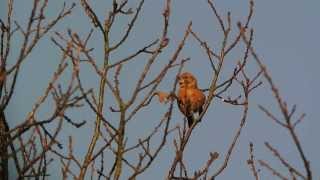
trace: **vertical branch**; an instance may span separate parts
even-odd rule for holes
[[[2,111],[1,110],[0,119],[0,177],[1,177],[5,180],[7,180],[9,175],[8,166],[8,152],[7,147],[8,141],[9,139],[7,134],[6,134],[9,130],[9,128],[5,118],[4,112]]]
[[[87,16],[91,19],[94,26],[99,27],[102,34],[103,34],[104,40],[104,61],[102,69],[102,73],[99,85],[98,99],[97,112],[94,131],[92,137],[91,141],[88,148],[83,164],[80,171],[79,178],[80,179],[84,179],[88,167],[91,161],[91,158],[95,147],[99,137],[100,131],[101,121],[101,117],[97,114],[103,114],[103,108],[104,100],[105,88],[107,76],[107,71],[109,63],[109,34],[110,24],[108,23],[109,19],[105,19],[105,23],[103,28],[101,24],[94,12],[90,7],[85,0],[80,0],[82,6]]]
[[[80,172],[79,179],[84,179],[86,171],[91,161],[92,155],[95,147],[100,135],[101,117],[99,114],[103,114],[103,107],[105,100],[104,96],[105,92],[105,87],[107,83],[111,89],[115,89],[108,82],[107,74],[110,67],[109,60],[111,51],[116,49],[125,42],[130,33],[141,10],[144,0],[141,0],[134,16],[130,23],[128,28],[125,34],[121,40],[115,45],[111,47],[109,40],[109,33],[112,26],[115,18],[118,14],[123,12],[122,9],[126,3],[125,1],[118,9],[115,1],[113,4],[114,8],[108,15],[104,22],[104,26],[103,27],[92,9],[85,0],[81,0],[81,3],[87,15],[92,21],[95,26],[99,28],[104,38],[104,61],[102,69],[102,73],[99,85],[98,100],[96,120],[95,127],[92,138],[87,151],[83,165]],[[120,112],[120,121],[118,130],[118,136],[117,140],[118,148],[116,156],[115,165],[115,179],[119,179],[121,173],[122,165],[122,160],[123,142],[125,130],[125,114],[126,108],[120,97],[120,93],[114,93],[115,97],[119,106]]]
[[[254,144],[250,143],[249,148],[249,159],[247,161],[248,166],[249,164],[250,169],[254,176],[256,180],[259,180],[259,178],[257,170],[255,164],[254,156],[253,151],[254,150],[253,145]]]
[[[212,79],[209,86],[209,92],[201,114],[193,121],[197,123],[195,123],[188,129],[183,131],[182,136],[180,136],[180,142],[179,146],[177,145],[176,155],[172,163],[166,179],[175,178],[174,174],[176,167],[178,163],[182,164],[182,158],[184,150],[190,139],[192,132],[199,121],[204,115],[213,101],[214,97],[216,97],[216,91],[218,87],[223,87],[226,83],[227,85],[224,90],[220,91],[219,94],[225,91],[231,86],[232,80],[237,79],[238,72],[242,72],[245,80],[244,82],[236,81],[241,85],[245,98],[242,103],[238,103],[236,100],[232,101],[231,100],[223,101],[235,105],[239,105],[243,106],[243,114],[240,123],[240,127],[239,127],[227,152],[227,154],[222,165],[218,169],[210,178],[213,179],[220,174],[227,166],[232,153],[235,146],[238,140],[247,118],[248,108],[248,101],[250,92],[261,84],[253,85],[256,79],[257,78],[249,79],[243,70],[247,60],[248,56],[248,50],[251,44],[247,45],[243,62],[239,64],[239,68],[235,69],[235,71],[231,78],[221,85],[217,85],[221,73],[223,69],[224,62],[228,53],[239,43],[239,38],[233,41],[230,46],[227,46],[228,41],[231,30],[231,18],[230,13],[228,13],[227,20],[227,27],[224,23],[220,15],[217,11],[212,1],[208,0],[208,4],[214,13],[215,17],[218,19],[221,31],[223,32],[223,40],[222,40],[219,54],[214,53],[208,46],[205,41],[201,41],[198,35],[196,35],[190,28],[190,30],[195,38],[205,50],[210,60],[209,61],[214,72],[212,75]],[[253,3],[250,3],[250,8],[249,15],[246,20],[246,25],[250,21],[253,9]],[[217,65],[213,64],[211,56],[217,57],[218,61]],[[238,37],[245,32],[245,28],[240,29]]]
[[[311,169],[310,164],[306,157],[299,139],[295,131],[294,126],[291,119],[292,115],[292,114],[288,109],[286,104],[281,97],[278,89],[274,83],[273,80],[267,70],[266,66],[264,65],[259,57],[256,53],[253,47],[250,47],[250,52],[253,57],[257,63],[262,72],[263,75],[267,81],[270,87],[274,97],[276,99],[277,103],[278,106],[285,120],[286,125],[286,129],[289,131],[290,135],[293,140],[295,145],[298,150],[301,159],[304,165],[304,169],[305,169],[307,175],[307,179],[310,180],[312,179],[312,173]],[[242,39],[245,44],[249,44],[249,42],[245,34],[242,34]],[[291,111],[295,113],[295,110]]]

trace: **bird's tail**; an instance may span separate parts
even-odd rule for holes
[[[192,115],[188,116],[187,117],[188,123],[188,127],[191,127],[193,123],[194,119]]]

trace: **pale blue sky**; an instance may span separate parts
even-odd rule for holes
[[[315,179],[319,179],[320,159],[320,146],[318,142],[320,123],[319,99],[320,85],[319,60],[320,26],[319,22],[320,14],[320,1],[279,0],[256,0],[255,5],[255,10],[251,26],[255,31],[253,44],[266,65],[281,93],[289,105],[297,104],[298,113],[306,112],[307,116],[297,129],[298,134],[311,165]],[[272,122],[256,107],[259,103],[272,110],[276,110],[275,102],[270,94],[268,85],[264,84],[253,95],[250,100],[250,107],[248,119],[227,168],[217,179],[253,179],[246,162],[248,158],[248,146],[250,141],[254,143],[256,159],[262,159],[268,161],[273,167],[280,168],[287,174],[284,168],[279,167],[279,163],[265,147],[263,142],[268,141],[273,145],[296,167],[302,169],[302,163],[288,133]],[[213,165],[212,172],[219,166],[239,124],[240,109],[220,102],[216,101],[204,117],[200,125],[196,127],[184,155],[187,166],[190,170],[195,170],[201,167],[206,162],[210,151],[218,151],[221,156]],[[6,112],[11,127],[24,120],[25,114],[31,110],[32,105],[43,92],[59,61],[60,53],[47,36],[37,46],[24,64],[17,85],[17,90]],[[188,21],[193,20],[193,29],[213,47],[218,47],[222,36],[218,30],[219,26],[211,12],[205,0],[172,0],[172,13],[169,30],[170,45],[160,57],[157,64],[153,69],[153,75],[158,72],[157,67],[168,61],[182,36]],[[161,14],[164,6],[164,0],[147,0],[132,35],[118,53],[112,56],[111,61],[121,58],[150,42],[159,36],[161,32],[162,18]],[[129,123],[128,134],[128,144],[132,144],[146,133],[152,131],[153,127],[160,119],[167,106],[154,101],[149,108],[138,113],[134,121]],[[189,40],[179,58],[191,57],[191,61],[187,63],[186,70],[193,72],[198,78],[200,87],[204,88],[208,86],[210,71],[206,57],[194,40]],[[75,147],[75,153],[81,157],[85,153],[94,122],[94,116],[85,110],[78,112],[68,112],[72,118],[81,120],[85,119],[88,123],[81,130],[65,125],[65,133],[59,137],[62,142],[67,143],[66,137],[70,135],[74,136]],[[174,154],[173,143],[171,143],[175,134],[170,136],[167,144],[148,171],[137,179],[163,179],[166,175]],[[89,21],[78,4],[73,13],[53,29],[63,33],[69,28],[81,35],[89,33]],[[220,13],[226,15],[227,11],[232,11],[233,23],[236,30],[236,21],[245,19],[248,9],[248,1],[216,0],[216,5]],[[136,76],[143,68],[144,56],[140,56],[136,61],[124,67],[124,73],[120,76],[121,86],[129,91],[122,91],[124,96],[128,97]],[[14,15],[18,22],[22,24],[29,15],[30,0],[16,1]],[[84,65],[81,69],[81,75],[84,80],[86,88],[98,88],[98,80]],[[101,36],[96,30],[89,46],[96,48],[94,56],[101,63],[102,55]],[[111,41],[118,39],[127,23],[126,18],[121,18],[112,31]],[[231,72],[231,66],[238,58],[243,56],[240,51],[235,50],[227,59],[225,75]],[[105,14],[108,3],[96,0],[92,5],[101,19]],[[49,16],[53,16],[62,5],[63,0],[49,1]],[[175,71],[169,74],[161,85],[159,90],[165,90],[171,87]],[[49,103],[40,110],[39,118],[45,118],[47,113],[52,111]],[[182,123],[182,117],[175,106],[173,119],[173,123]],[[274,179],[269,171],[262,168],[260,173],[261,179]],[[48,179],[57,179],[61,169],[51,168],[52,176]],[[104,110],[112,121],[116,121],[117,116],[113,115],[108,111],[109,103]],[[0,1],[1,12],[0,17],[4,17],[5,0]],[[254,71],[256,67],[252,60],[249,71]],[[235,88],[230,95],[235,96],[239,94]],[[135,6],[137,1],[131,1],[130,5]],[[15,45],[19,44],[19,39],[15,39]],[[107,100],[110,95],[107,91]],[[17,58],[13,54],[12,59]]]

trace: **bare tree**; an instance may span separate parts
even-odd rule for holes
[[[304,113],[295,122],[292,117],[296,110],[296,105],[289,110],[261,59],[256,54],[253,44],[254,31],[250,24],[254,10],[254,2],[250,0],[248,14],[241,22],[234,22],[230,11],[226,17],[220,14],[213,0],[207,0],[207,5],[212,13],[211,19],[216,19],[222,39],[218,47],[209,47],[210,43],[203,39],[191,22],[186,26],[181,38],[169,38],[168,32],[172,23],[172,9],[171,0],[164,0],[162,10],[162,23],[157,38],[149,40],[147,44],[135,44],[136,50],[118,59],[113,55],[120,53],[137,25],[137,20],[142,16],[145,0],[140,0],[133,7],[129,7],[129,0],[119,1],[113,0],[103,17],[88,0],[80,0],[73,4],[64,3],[54,19],[47,19],[47,11],[50,7],[48,0],[33,0],[27,23],[21,24],[14,19],[13,12],[15,8],[15,0],[7,0],[7,16],[0,19],[1,31],[0,47],[1,53],[0,82],[0,153],[1,161],[0,178],[9,180],[9,175],[19,179],[29,178],[46,179],[49,175],[48,170],[54,162],[59,164],[62,178],[87,179],[121,179],[125,176],[129,179],[137,179],[139,175],[144,174],[166,146],[170,135],[174,136],[174,155],[165,175],[165,179],[215,179],[227,168],[244,127],[248,118],[250,98],[263,82],[268,83],[285,122],[281,121],[264,106],[258,106],[270,119],[288,131],[298,151],[304,167],[304,172],[290,164],[269,142],[265,143],[266,147],[288,170],[290,177],[272,167],[264,160],[255,161],[254,146],[250,143],[248,164],[254,179],[260,179],[257,166],[263,167],[281,179],[312,179],[312,171],[295,129],[304,117]],[[60,60],[44,92],[36,101],[25,118],[20,124],[10,127],[5,114],[16,88],[23,64],[31,53],[37,53],[34,49],[40,40],[50,36],[52,42],[59,50]],[[209,108],[213,108],[216,100],[229,104],[229,108],[241,108],[242,112],[239,116],[239,126],[235,131],[226,152],[208,152],[208,159],[203,166],[191,171],[187,168],[187,162],[184,155],[194,131],[202,118],[204,118]],[[183,54],[183,49],[190,39],[194,40],[206,56],[211,76],[207,88],[201,89],[206,95],[203,111],[193,119],[193,124],[187,128],[185,117],[183,124],[172,123],[172,114],[175,113],[174,104],[180,100],[176,93],[179,75],[184,69],[184,65],[193,60]],[[154,108],[150,103],[155,100],[157,96],[160,102],[167,101],[166,110],[160,117],[151,117],[158,119],[157,123],[147,134],[132,140],[128,131],[132,121],[136,121],[135,117],[144,110]],[[82,128],[89,123],[95,126],[90,132],[90,142],[86,146],[86,153],[78,157],[74,151],[74,141],[79,137],[71,135],[65,144],[57,137],[64,132],[63,125],[67,123],[76,128]],[[81,35],[76,29],[52,30],[56,24],[72,13],[77,4],[90,23],[86,35]],[[125,82],[122,76],[123,70],[130,63],[138,63],[142,69],[132,87],[125,89],[120,85]],[[157,66],[157,72],[152,68],[159,60],[171,41],[178,41],[177,45],[170,53],[170,59],[161,66]],[[112,29],[116,28],[120,17],[125,17],[129,22],[121,36],[115,41],[109,40],[115,36]],[[99,82],[96,86],[88,88],[83,79],[83,68],[90,69]],[[91,112],[93,121],[78,121],[68,114],[71,109],[80,113],[84,109]],[[47,102],[52,102],[52,111],[45,120],[38,117],[39,109]],[[102,59],[98,58],[100,53],[90,42],[94,34],[97,35],[102,45]],[[168,90],[160,90],[160,84],[173,73],[175,79]],[[22,36],[17,54],[13,54],[13,40]],[[227,60],[233,62],[232,72],[227,76],[220,75],[228,73],[225,68]],[[236,60],[229,56],[237,47],[241,52]],[[247,65],[257,63],[255,73],[248,73]],[[237,90],[240,94],[236,97],[228,97],[231,90]],[[221,154],[225,154],[220,164],[215,162]],[[14,168],[9,168],[8,162],[14,163]],[[139,57],[143,57],[143,62],[136,62]],[[128,139],[136,143],[128,145]],[[105,109],[111,110],[109,114],[105,113]],[[129,92],[129,96],[124,95],[124,91]]]

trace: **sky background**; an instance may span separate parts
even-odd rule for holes
[[[282,95],[291,108],[294,103],[298,106],[297,116],[304,112],[307,116],[303,122],[298,126],[297,131],[307,157],[310,161],[315,180],[320,177],[320,146],[318,141],[320,124],[319,97],[320,87],[319,58],[320,26],[319,22],[320,14],[320,1],[314,0],[305,1],[293,0],[270,0],[266,1],[256,0],[254,14],[250,27],[254,28],[254,38],[253,45],[267,67]],[[284,157],[297,168],[304,169],[292,140],[286,131],[268,119],[258,108],[258,104],[263,105],[279,116],[277,108],[268,86],[265,82],[250,98],[250,107],[247,121],[226,169],[217,179],[254,179],[247,165],[249,143],[253,142],[256,159],[263,159],[286,174],[287,172],[265,147],[264,142],[268,141],[281,152]],[[91,27],[89,19],[85,15],[78,2],[76,7],[72,14],[57,25],[49,35],[42,39],[23,65],[14,96],[11,101],[6,112],[11,127],[23,121],[38,97],[42,95],[60,59],[61,53],[57,47],[50,41],[50,37],[54,37],[53,31],[66,33],[68,28],[84,36],[89,32]],[[210,172],[214,172],[219,167],[240,122],[241,109],[224,103],[220,101],[215,101],[193,133],[184,155],[189,170],[199,169],[207,160],[210,152],[220,152],[220,158],[214,162]],[[222,37],[219,26],[208,5],[206,0],[172,0],[169,34],[170,43],[152,68],[150,79],[159,72],[161,67],[169,60],[181,39],[189,21],[193,21],[193,30],[209,43],[210,47],[218,48]],[[163,19],[161,15],[164,7],[164,0],[146,0],[142,11],[131,35],[126,43],[116,53],[111,55],[111,62],[115,62],[151,42],[160,36]],[[152,131],[168,107],[154,100],[149,108],[142,110],[128,126],[128,145],[133,144],[147,133]],[[59,136],[59,140],[63,143],[67,143],[67,137],[71,134],[74,138],[76,156],[82,156],[87,151],[87,147],[94,125],[94,116],[88,109],[84,108],[79,111],[70,111],[66,113],[76,120],[88,120],[83,128],[77,129],[67,124],[63,128],[64,133]],[[208,88],[211,73],[206,55],[193,38],[189,38],[179,58],[191,57],[191,61],[186,64],[185,71],[190,71],[197,77],[201,88]],[[166,176],[169,166],[173,159],[174,153],[173,139],[178,134],[171,134],[166,146],[145,174],[141,175],[138,179],[162,179]],[[147,57],[143,55],[138,57],[132,62],[124,66],[120,78],[121,88],[126,89],[121,92],[124,97],[128,98]],[[234,30],[232,34],[237,33],[236,22],[246,18],[248,11],[248,1],[215,0],[216,6],[219,12],[225,16],[227,11],[231,11]],[[14,18],[23,25],[30,14],[31,0],[15,1]],[[99,80],[88,66],[84,64],[81,68],[81,76],[87,89],[92,88],[98,89]],[[97,60],[98,65],[102,63],[102,39],[97,29],[88,45],[95,48],[93,55]],[[238,48],[226,58],[226,64],[221,78],[226,78],[230,73],[236,60],[243,57],[243,52]],[[111,42],[116,42],[122,34],[128,22],[128,17],[120,17],[111,32]],[[100,18],[104,16],[109,8],[109,3],[99,0],[90,2]],[[54,17],[62,6],[63,0],[49,1],[47,18]],[[169,73],[161,84],[159,90],[165,91],[171,89],[176,69]],[[52,104],[48,101],[37,115],[39,119],[45,119],[52,110]],[[171,125],[182,124],[183,118],[175,105]],[[117,116],[109,112],[109,106],[114,103],[109,101],[105,105],[105,113],[110,121],[117,122]],[[14,38],[11,59],[16,59],[16,52],[20,46],[21,38]],[[60,171],[58,162],[50,170],[52,175],[48,179],[59,179]],[[259,166],[261,179],[274,179],[269,171]],[[0,18],[4,17],[6,11],[5,0],[1,0],[0,5]],[[247,69],[252,73],[258,71],[255,62],[251,61]],[[234,87],[226,94],[235,97],[240,93],[238,88]],[[135,8],[137,1],[130,1],[129,6]],[[113,99],[106,91],[106,99]],[[133,161],[135,157],[128,156]],[[67,73],[66,80],[70,78]],[[122,179],[127,179],[125,174]],[[74,2],[70,0],[66,4]]]

